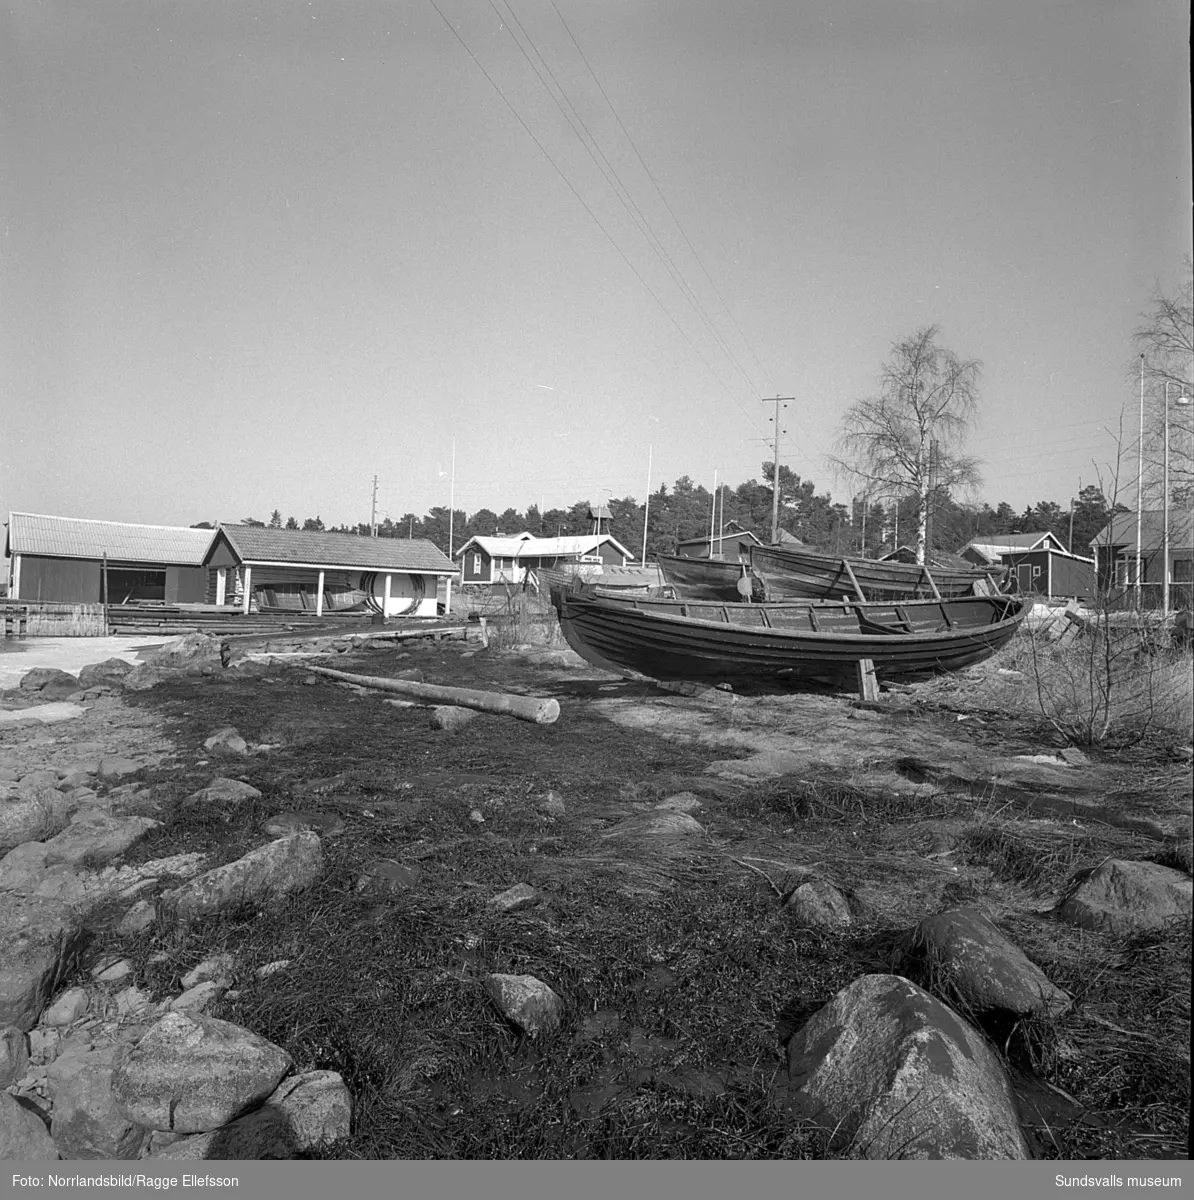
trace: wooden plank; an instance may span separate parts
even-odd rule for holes
[[[879,689],[873,659],[859,659],[856,664],[859,699],[864,702],[876,702],[879,698]]]
[[[866,598],[850,565],[848,559],[844,558],[841,561],[848,575],[856,594],[858,600],[862,603],[866,603]]]

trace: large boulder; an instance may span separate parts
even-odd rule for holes
[[[1170,924],[1190,922],[1194,885],[1188,875],[1168,867],[1145,861],[1109,859],[1093,870],[1079,873],[1071,882],[1072,889],[1058,907],[1057,915],[1066,922],[1092,931],[1119,936],[1158,929]]]
[[[195,632],[171,640],[145,654],[145,661],[156,668],[178,669],[201,668],[219,663],[221,655],[221,640],[205,633]]]
[[[205,1016],[172,1012],[161,1017],[138,1042],[126,1059],[115,1067],[110,1088],[116,1104],[128,1119],[146,1128],[184,1134],[213,1131],[259,1105],[271,1094],[290,1068],[291,1058],[284,1050],[239,1025]]]
[[[123,659],[114,657],[98,663],[85,665],[80,671],[78,677],[78,687],[85,690],[105,686],[113,687],[118,685],[124,677],[133,670],[133,664]]]
[[[909,947],[912,959],[922,962],[926,973],[934,978],[939,992],[943,986],[967,1009],[979,1015],[996,1012],[1022,1016],[1059,1016],[1071,1007],[1071,997],[1056,985],[986,917],[973,908],[958,908],[923,919],[912,933]]]
[[[60,1154],[67,1159],[96,1159],[129,1160],[138,1156],[145,1138],[146,1130],[131,1120],[116,1103],[112,1089],[113,1074],[132,1052],[130,1044],[118,1042],[92,1051],[59,1056],[47,1070],[47,1082],[52,1102],[51,1135]]]
[[[20,679],[19,686],[20,692],[35,694],[39,700],[51,701],[62,700],[80,690],[80,683],[77,677],[59,669],[48,667],[37,667],[28,672]]]
[[[26,1032],[34,1026],[70,956],[80,932],[80,919],[68,906],[55,900],[40,897],[0,893],[0,1026],[13,1025]]]
[[[814,1014],[788,1044],[789,1093],[795,1112],[833,1131],[831,1148],[848,1156],[875,1159],[1026,1159],[1031,1156],[1019,1124],[1013,1092],[1003,1067],[980,1033],[945,1005],[902,976],[877,974],[862,976]]]
[[[169,907],[183,920],[220,914],[247,905],[258,905],[270,903],[311,885],[324,869],[321,839],[313,832],[305,831],[269,843],[232,862],[209,871],[162,897]]]

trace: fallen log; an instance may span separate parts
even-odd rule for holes
[[[427,705],[453,705],[485,712],[507,715],[538,724],[552,724],[559,717],[559,703],[553,698],[527,697],[380,677],[360,675],[305,664],[300,668],[307,672],[347,682],[372,689],[396,693]]]

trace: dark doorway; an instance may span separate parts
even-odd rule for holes
[[[166,570],[137,570],[109,568],[107,572],[107,602],[114,604],[125,603],[131,601],[150,600],[165,601]]]

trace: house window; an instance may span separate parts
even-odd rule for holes
[[[482,555],[478,552],[474,552],[472,556],[473,563],[472,567],[471,574],[476,575],[480,575],[482,572]]]
[[[1033,566],[1032,571],[1032,577],[1035,579],[1041,575],[1042,568],[1039,566]]]

